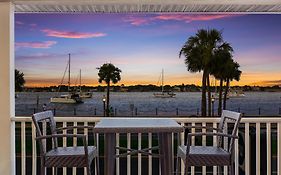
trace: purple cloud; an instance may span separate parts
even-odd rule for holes
[[[45,48],[43,49],[49,48],[57,43],[56,41],[45,41],[43,42],[16,42],[15,45],[16,48]]]
[[[44,30],[40,30],[48,36],[56,37],[61,38],[69,38],[76,39],[85,38],[89,38],[102,37],[108,35],[105,33],[100,32],[94,33],[85,33],[79,32],[67,31],[63,31],[48,29],[42,29]]]

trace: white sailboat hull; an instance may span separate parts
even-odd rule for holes
[[[160,98],[170,98],[175,97],[176,94],[175,94],[171,92],[159,92],[161,93],[156,93],[152,94],[155,96],[153,97]]]
[[[70,104],[83,103],[83,102],[79,96],[76,95],[78,94],[69,94],[67,95],[62,95],[58,97],[52,97],[50,100],[51,103],[63,103]]]

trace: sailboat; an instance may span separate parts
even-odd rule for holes
[[[69,59],[67,65],[67,67],[65,71],[68,69],[68,94],[58,96],[54,97],[53,96],[50,100],[51,103],[65,103],[72,104],[79,103],[83,103],[83,102],[81,98],[78,93],[72,92],[70,90],[70,62],[71,58],[70,57],[70,53],[69,55]],[[62,84],[64,77],[63,75],[63,78],[61,82],[61,84]]]
[[[92,93],[90,92],[83,92],[81,86],[81,70],[80,68],[79,75],[79,81],[80,83],[78,93],[79,91],[80,98],[92,98]]]
[[[170,98],[175,97],[176,94],[170,91],[165,91],[164,88],[164,71],[162,68],[161,81],[161,86],[162,90],[163,91],[152,94],[155,96],[153,97],[162,98]]]

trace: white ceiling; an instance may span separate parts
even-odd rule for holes
[[[20,13],[22,12],[39,13],[50,12],[57,13],[55,12],[76,13],[127,13],[158,12],[177,12],[206,13],[274,13],[281,14],[281,0],[55,0],[0,0],[0,1],[10,1],[14,3],[16,12]]]

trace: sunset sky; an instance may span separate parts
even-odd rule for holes
[[[107,62],[111,62],[122,70],[122,79],[119,84],[131,85],[142,84],[157,84],[162,68],[165,73],[165,84],[201,84],[201,73],[188,73],[183,58],[179,58],[179,52],[185,41],[199,29],[209,29],[214,28],[223,31],[224,40],[230,43],[234,49],[234,58],[240,65],[243,72],[240,82],[233,82],[232,85],[281,85],[281,15],[201,15],[179,14],[58,14],[16,14],[15,30],[16,68],[25,73],[26,86],[41,86],[58,85],[62,78],[68,59],[68,53],[71,53],[71,62],[72,84],[76,81],[80,68],[82,72],[82,83],[86,85],[98,85],[97,67]]]

